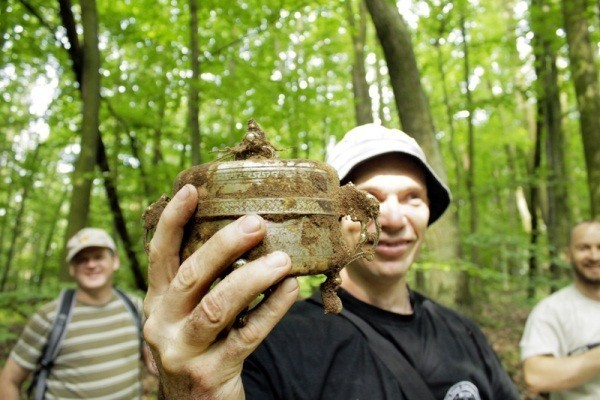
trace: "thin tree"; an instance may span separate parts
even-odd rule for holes
[[[67,31],[75,34],[68,37],[71,44],[70,51],[73,63],[82,68],[74,68],[81,72],[80,79],[82,103],[82,111],[80,151],[72,176],[72,188],[65,242],[79,230],[87,225],[90,205],[90,198],[96,160],[99,135],[100,81],[100,55],[98,45],[98,20],[95,0],[81,0],[81,19],[83,35],[83,45],[79,53],[79,41],[77,36],[74,18],[67,18],[68,14],[72,17],[70,0],[59,0],[61,15]],[[60,277],[65,279],[69,276],[66,267],[61,270]]]
[[[535,58],[535,70],[538,78],[536,84],[539,107],[541,127],[540,138],[545,138],[547,164],[547,199],[546,222],[548,235],[550,262],[550,268],[553,284],[551,290],[557,290],[556,284],[560,276],[560,269],[558,264],[559,254],[567,244],[567,234],[571,222],[567,186],[568,179],[566,171],[564,156],[564,136],[561,119],[562,113],[558,83],[558,71],[556,63],[557,55],[557,46],[554,33],[554,24],[549,23],[555,20],[552,16],[552,10],[547,2],[539,0],[533,0],[531,4],[531,26],[534,33],[533,46]]]
[[[365,58],[366,26],[366,8],[363,0],[358,0],[358,7],[359,9],[357,21],[352,5],[353,1],[346,1],[347,13],[353,47],[353,53],[352,76],[355,114],[357,125],[373,122],[373,118],[372,103],[369,94],[369,85],[366,79]]]
[[[470,83],[470,54],[466,28],[464,3],[461,3],[461,7],[459,11],[460,29],[462,40],[464,85],[466,109],[468,113],[467,123],[468,141],[467,147],[468,159],[468,164],[466,178],[466,189],[469,201],[469,236],[475,239],[478,229],[478,203],[475,186],[476,160],[475,135],[473,122],[474,116],[474,105]],[[472,304],[473,298],[470,289],[470,274],[464,273],[459,276],[459,284],[456,299],[459,304]],[[479,266],[479,254],[476,241],[472,240],[470,246],[469,258],[472,265]]]
[[[41,144],[38,143],[33,152],[27,157],[29,158],[25,164],[30,166],[26,175],[22,181],[23,182],[23,186],[20,197],[19,207],[13,220],[12,235],[6,257],[5,263],[0,281],[0,292],[4,291],[8,281],[12,267],[18,239],[20,239],[21,233],[23,226],[22,222],[26,204],[32,186],[34,175],[37,171],[38,167],[38,158]]]
[[[435,130],[428,100],[421,83],[420,74],[412,44],[411,34],[406,23],[394,3],[383,0],[366,0],[366,4],[373,21],[387,64],[392,88],[401,126],[421,144],[427,154],[428,159],[440,176],[442,180],[446,181],[445,170],[438,142],[435,136]],[[449,210],[446,216],[442,218],[428,230],[428,244],[437,257],[447,260],[456,260],[458,255],[456,227],[453,216],[453,210]],[[444,280],[440,285],[453,285],[449,278]],[[447,288],[452,291],[455,287]]]
[[[52,244],[55,233],[58,226],[58,222],[61,218],[61,210],[69,192],[64,191],[61,195],[59,200],[50,218],[49,217],[50,224],[44,245],[41,248],[41,257],[40,266],[33,282],[39,289],[42,285],[45,279]]]
[[[192,73],[189,86],[188,112],[191,146],[191,160],[193,165],[199,165],[201,162],[201,154],[200,150],[201,142],[201,137],[199,119],[199,95],[200,73],[199,47],[198,38],[199,33],[198,28],[198,11],[197,0],[189,0],[190,14],[190,65]]]
[[[529,192],[529,206],[531,218],[531,225],[530,240],[528,254],[528,273],[527,296],[530,300],[535,297],[535,290],[537,286],[538,267],[537,254],[537,250],[540,236],[540,227],[538,214],[540,193],[538,179],[540,172],[542,155],[542,128],[543,122],[539,115],[542,115],[541,104],[538,102],[537,109],[538,118],[536,119],[535,132],[535,144],[532,162],[530,171]]]
[[[119,203],[119,199],[116,187],[112,181],[109,165],[105,149],[99,129],[98,119],[95,126],[96,138],[94,150],[88,149],[88,153],[94,155],[94,165],[98,164],[102,172],[105,188],[113,216],[114,223],[121,238],[130,263],[130,268],[133,273],[137,289],[146,290],[146,285],[139,261],[135,252],[133,242],[128,232],[123,213]],[[88,71],[88,57],[84,55],[88,50],[85,45],[82,49],[78,43],[77,29],[69,0],[58,0],[61,4],[60,12],[70,45],[68,49],[72,64],[72,68],[78,82],[84,104],[84,111],[87,96],[83,96],[86,83],[83,79],[88,75],[94,75],[92,71]],[[76,231],[87,224],[87,216],[89,212],[89,198],[91,187],[91,180],[93,169],[85,175],[90,182],[87,197],[87,206],[84,210],[86,214],[78,217],[85,221],[78,229],[67,227],[67,238],[71,237]],[[95,49],[99,57],[96,16],[92,17],[87,17],[93,20],[86,23],[95,23],[95,31],[96,35],[95,42]],[[96,14],[95,1],[93,5],[86,4],[86,12]],[[66,265],[61,271],[61,278],[65,279],[68,275]],[[99,86],[98,87],[97,98],[89,94],[93,101],[100,101]],[[97,85],[100,83],[98,69],[95,70],[98,79]],[[72,201],[76,194],[72,194]],[[74,185],[73,192],[77,191]],[[83,150],[83,137],[82,139],[82,152]],[[99,60],[97,64],[99,69]],[[93,6],[93,10],[89,9]]]
[[[600,217],[600,88],[596,56],[596,44],[591,41],[589,30],[589,24],[586,14],[590,2],[586,0],[562,0],[562,8],[567,40],[571,74],[575,89],[580,119],[580,125],[587,171],[587,177],[590,196],[590,213],[592,218]]]

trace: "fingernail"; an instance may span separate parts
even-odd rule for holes
[[[291,293],[295,291],[298,291],[299,287],[299,285],[296,278],[295,277],[291,277],[286,279],[282,282],[281,286],[284,291],[284,292]]]
[[[261,221],[259,217],[255,215],[245,215],[240,221],[240,225],[241,229],[243,232],[248,234],[256,232],[261,229]]]
[[[287,266],[289,262],[289,258],[284,252],[278,251],[276,251],[268,255],[267,260],[270,265],[275,268]]]
[[[195,189],[192,184],[185,184],[176,194],[176,196],[181,198],[179,199],[183,200],[186,199],[192,193],[191,191]]]

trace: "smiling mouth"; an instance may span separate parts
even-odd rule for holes
[[[583,265],[584,269],[600,269],[600,263],[586,263],[584,264]]]
[[[377,253],[384,256],[389,257],[395,257],[403,255],[406,252],[413,242],[409,240],[392,241],[380,240],[377,246]]]

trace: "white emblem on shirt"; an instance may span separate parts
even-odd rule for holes
[[[443,400],[481,400],[479,392],[476,386],[472,383],[468,381],[461,381],[452,386],[448,391]]]

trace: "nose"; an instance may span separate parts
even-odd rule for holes
[[[384,199],[380,204],[380,221],[382,229],[402,229],[406,225],[407,221],[405,206],[400,202],[396,196],[390,195]]]

